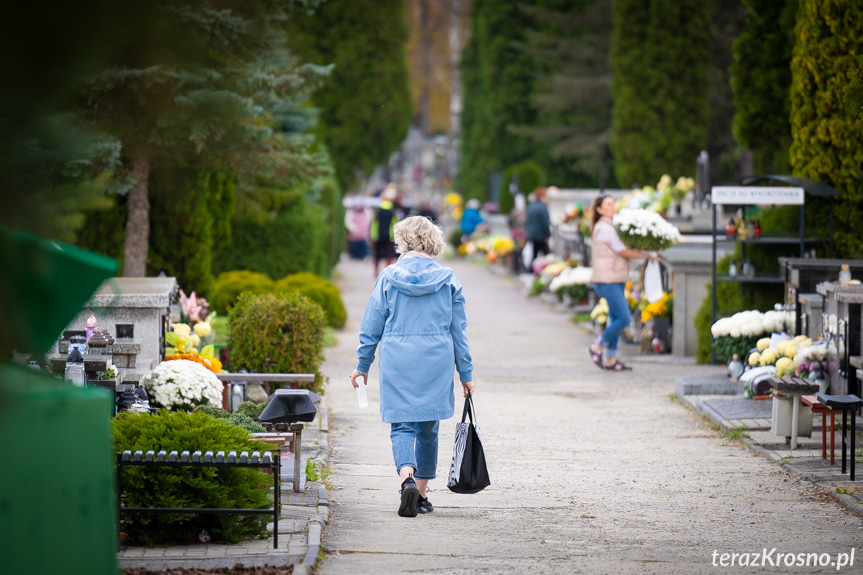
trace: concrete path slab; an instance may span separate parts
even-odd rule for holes
[[[438,475],[430,484],[435,513],[410,519],[397,517],[399,482],[392,462],[388,426],[380,422],[376,364],[370,373],[369,408],[359,409],[347,376],[356,364],[357,335],[361,315],[374,283],[370,262],[340,264],[338,281],[350,317],[336,347],[328,349],[324,372],[330,379],[327,394],[332,461],[330,521],[324,534],[324,560],[319,570],[326,575],[366,573],[659,573],[688,574],[715,572],[713,552],[759,552],[776,547],[778,552],[848,553],[863,540],[863,522],[806,481],[723,437],[673,397],[676,380],[681,376],[719,374],[725,369],[637,356],[638,346],[623,346],[620,353],[635,369],[626,373],[605,372],[594,367],[585,350],[592,338],[570,322],[568,315],[524,296],[514,280],[492,274],[482,266],[458,261],[449,262],[464,285],[477,388],[476,406],[493,485],[477,495],[452,495],[444,485],[451,457],[455,418],[441,422]],[[456,397],[458,413],[463,399]]]

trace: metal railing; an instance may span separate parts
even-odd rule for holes
[[[281,495],[280,478],[281,474],[280,455],[267,452],[262,453],[255,451],[251,453],[231,451],[226,455],[224,451],[212,452],[190,451],[161,451],[155,452],[151,450],[144,452],[140,450],[133,452],[128,450],[116,454],[117,460],[116,474],[118,514],[117,518],[119,542],[121,527],[121,514],[126,513],[149,513],[162,514],[169,513],[247,515],[273,515],[274,549],[278,544],[278,526]],[[155,466],[228,467],[272,468],[274,485],[273,507],[264,509],[236,508],[177,508],[155,507],[125,507],[122,503],[122,469],[126,466]]]

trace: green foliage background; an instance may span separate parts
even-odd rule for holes
[[[308,271],[323,276],[329,276],[333,263],[334,241],[331,233],[338,237],[339,232],[333,230],[335,219],[341,212],[332,207],[331,202],[328,210],[315,201],[306,201],[305,190],[288,191],[284,196],[284,204],[266,215],[263,222],[255,220],[235,218],[232,224],[232,244],[216,250],[216,256],[213,262],[214,271],[218,273],[241,269],[263,273],[271,277],[279,277],[303,271]],[[329,213],[331,219],[329,228],[326,219]],[[339,219],[338,228],[344,227]]]
[[[526,24],[519,0],[477,0],[470,3],[470,29],[468,41],[462,52],[460,65],[462,76],[464,100],[461,122],[460,168],[456,178],[456,186],[465,197],[488,200],[488,173],[496,171],[503,172],[506,168],[531,157],[536,144],[531,138],[511,132],[510,127],[532,124],[536,118],[536,109],[530,99],[534,83],[534,59],[518,48],[517,43],[524,40]],[[506,201],[503,196],[498,201]]]
[[[733,128],[735,137],[740,144],[753,151],[755,174],[776,173],[789,173],[788,152],[791,142],[790,112],[791,58],[795,40],[794,27],[799,0],[742,0],[745,7],[745,24],[733,47],[734,60],[730,69],[735,109]]]
[[[707,94],[710,59],[710,3],[706,0],[616,0],[613,5],[613,31],[611,53],[613,112],[612,117],[612,148],[618,182],[624,186],[651,182],[664,173],[692,176],[695,170],[695,158],[706,143],[709,112]]]
[[[387,162],[391,153],[397,150],[406,135],[410,123],[412,108],[405,51],[408,29],[404,0],[329,0],[320,4],[314,14],[299,15],[288,23],[291,48],[306,61],[321,65],[333,65],[332,72],[314,93],[312,99],[320,114],[316,132],[329,148],[341,188],[348,191],[356,182],[358,174],[370,175],[376,165]]]
[[[532,192],[541,185],[543,176],[541,168],[536,162],[530,161],[525,161],[512,166],[505,171],[502,179],[499,194],[500,213],[509,213],[513,207],[514,201],[514,197],[510,190],[510,185],[515,177],[518,179],[518,188],[520,192],[526,196]]]
[[[264,273],[245,270],[233,270],[219,274],[214,283],[214,288],[209,302],[219,314],[227,314],[233,306],[241,294],[245,292],[258,295],[272,293],[275,284],[271,278]]]
[[[834,236],[839,257],[863,257],[863,238],[858,230],[863,213],[863,119],[853,107],[845,104],[845,97],[850,87],[849,74],[858,68],[857,60],[863,52],[863,0],[801,0],[795,31],[796,40],[791,63],[792,79],[790,96],[792,143],[789,155],[794,174],[830,184],[843,194],[836,211],[837,223]]]
[[[150,254],[148,262],[148,273],[153,276],[161,272],[177,278],[178,283],[186,293],[211,294],[214,280],[212,269],[213,257],[218,246],[223,245],[230,241],[231,231],[230,222],[235,206],[235,178],[226,174],[211,172],[188,173],[172,170],[155,172],[151,177],[151,223]]]
[[[323,311],[319,305],[296,293],[284,296],[272,295],[254,295],[243,293],[230,313],[231,334],[228,345],[231,370],[238,371],[243,368],[251,372],[264,373],[315,373],[315,382],[297,384],[320,394],[323,390],[324,380],[320,370],[323,359],[323,342],[326,319]]]
[[[254,468],[158,467],[123,467],[123,489],[125,504],[130,507],[180,507],[245,508],[264,509],[273,505],[268,498],[269,476]],[[203,413],[169,412],[162,410],[156,415],[124,412],[111,422],[115,451],[158,450],[172,451],[271,451],[270,445],[252,439],[247,431],[228,422]],[[266,536],[267,516],[190,514],[125,514],[122,528],[132,544],[153,545],[197,542],[197,535],[206,528],[215,541],[235,543],[247,538]]]

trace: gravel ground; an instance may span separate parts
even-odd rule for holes
[[[671,397],[676,377],[720,370],[666,358],[639,357],[635,346],[623,348],[635,370],[627,373],[604,372],[592,365],[585,350],[591,339],[562,314],[522,295],[512,279],[496,276],[480,265],[449,261],[465,288],[477,390],[475,401],[493,486],[474,496],[456,495],[445,489],[455,418],[442,422],[437,479],[430,484],[435,513],[411,519],[397,517],[398,481],[392,464],[388,426],[379,421],[376,365],[372,370],[368,409],[359,409],[347,376],[355,364],[358,323],[373,285],[371,263],[343,262],[340,283],[350,318],[337,347],[328,349],[324,372],[330,379],[328,395],[332,465],[331,522],[324,537],[325,557],[321,572],[328,575],[363,573],[699,573],[715,571],[722,553],[758,553],[775,548],[780,553],[848,553],[863,540],[863,522],[816,488],[722,436]],[[837,568],[769,566],[765,569],[749,566],[737,571],[748,573],[789,570],[796,573],[835,572]],[[859,572],[861,557],[846,572]]]

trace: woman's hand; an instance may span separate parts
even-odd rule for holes
[[[361,372],[357,369],[354,369],[350,375],[351,384],[354,388],[358,388],[360,384],[356,381],[360,377],[364,378],[363,379],[363,384],[366,385],[368,384],[368,372]]]
[[[472,395],[475,389],[474,384],[471,382],[462,382],[463,389],[465,398],[466,398],[470,392]]]
[[[658,262],[662,261],[658,253],[654,252],[650,252],[645,254],[646,258],[652,261]]]

